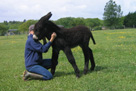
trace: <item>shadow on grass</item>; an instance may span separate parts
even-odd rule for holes
[[[73,75],[74,74],[75,76],[75,72],[74,71],[70,72],[65,72],[63,71],[59,72],[61,71],[56,71],[54,77],[59,77],[64,76]]]
[[[95,70],[93,71],[100,71],[108,68],[108,67],[96,66]]]
[[[59,72],[61,71],[57,71],[56,73],[55,71],[55,76],[53,77],[58,77],[71,75],[75,75],[75,72],[74,71],[68,72],[64,71],[66,72],[63,71]],[[107,67],[97,66],[96,66],[94,71],[89,70],[87,73],[88,74],[92,73],[93,72],[101,71],[105,69],[107,69]],[[80,76],[84,75],[83,71],[85,70],[80,70]]]

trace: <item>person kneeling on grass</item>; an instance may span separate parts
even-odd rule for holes
[[[43,53],[47,52],[50,47],[52,43],[56,37],[57,36],[56,33],[53,33],[51,36],[51,38],[49,42],[44,45],[43,46],[40,42],[33,39],[34,29],[34,25],[31,25],[29,28],[29,34],[28,38],[26,42],[25,49],[25,67],[27,71],[26,70],[23,74],[23,80],[25,81],[29,79],[30,77],[30,79],[34,79],[49,80],[53,78],[52,74],[46,69],[52,68],[51,67],[51,63],[52,65],[51,59],[42,59],[42,53]]]

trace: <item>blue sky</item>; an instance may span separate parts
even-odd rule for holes
[[[51,18],[51,20],[56,20],[63,17],[75,17],[92,18],[96,18],[103,19],[104,8],[106,4],[109,0],[1,0],[0,7],[0,22],[7,21],[11,21],[15,20],[16,21],[22,21],[25,19],[27,20],[31,19],[35,19],[33,20],[39,19],[46,14],[51,11],[53,15]],[[123,15],[126,15],[130,12],[135,12],[136,10],[136,0],[113,0],[115,1],[117,5],[121,5],[121,10],[123,11]]]

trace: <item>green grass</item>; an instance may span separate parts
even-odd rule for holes
[[[90,39],[90,47],[93,51],[96,64],[96,66],[95,71],[91,72],[90,71],[87,75],[83,75],[84,61],[84,57],[82,53],[82,50],[78,47],[72,49],[74,55],[78,66],[81,72],[81,78],[76,78],[72,67],[67,60],[66,57],[62,51],[60,52],[59,59],[59,63],[56,69],[56,72],[54,77],[52,80],[46,81],[33,80],[24,82],[21,76],[24,70],[25,70],[24,61],[24,52],[25,42],[27,38],[27,35],[6,36],[0,37],[0,91],[135,91],[136,89],[136,29],[127,29],[125,30],[114,30],[98,31],[94,31],[93,34],[97,44],[93,45],[92,41]],[[44,54],[44,58],[50,58],[51,56],[51,48],[48,53]]]

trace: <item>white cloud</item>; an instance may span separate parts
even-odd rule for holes
[[[136,10],[136,0],[115,0],[117,4],[117,5],[121,5],[121,10],[123,11],[123,15],[126,15],[130,12],[135,12]]]
[[[52,18],[50,19],[56,20],[63,17],[76,17],[93,18],[98,18],[102,19],[104,11],[104,8],[106,4],[109,0],[1,0],[2,3],[0,3],[0,22],[2,22],[5,20],[9,21],[16,20],[23,21],[23,19],[38,19],[44,15],[51,11],[53,14]],[[136,0],[116,0],[114,1],[118,4],[116,5],[121,5],[121,8],[124,13],[123,13],[124,15],[128,14],[129,10],[130,12],[134,12],[136,9],[136,5],[135,7]]]

